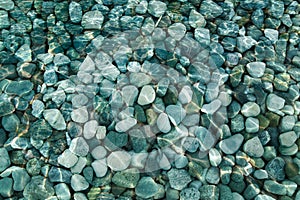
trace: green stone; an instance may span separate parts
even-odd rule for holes
[[[200,13],[207,19],[213,19],[221,15],[223,11],[222,7],[221,7],[217,4],[215,2],[208,0],[204,0],[206,1],[202,1],[200,8]]]
[[[10,26],[10,22],[8,17],[8,13],[6,11],[2,10],[0,10],[0,29],[8,28]]]
[[[117,185],[126,188],[135,188],[140,178],[139,172],[140,171],[135,168],[131,168],[133,169],[128,169],[121,172],[117,172],[112,178],[112,182]]]
[[[41,176],[35,176],[31,178],[31,180],[26,186],[23,192],[24,197],[28,199],[36,199],[34,198],[42,199],[46,199],[49,197],[54,195],[54,189],[52,185],[48,180]]]
[[[200,193],[196,188],[190,187],[192,188],[184,188],[180,193],[180,199],[185,200],[200,199]]]
[[[286,195],[286,191],[287,193],[285,186],[275,181],[271,180],[266,180],[264,183],[264,184],[263,188],[268,192],[273,193],[271,194],[282,195]]]
[[[293,145],[289,147],[285,147],[281,146],[279,148],[279,152],[283,155],[288,156],[295,155],[299,150],[299,148],[297,144],[293,144]]]
[[[274,86],[277,90],[282,91],[287,91],[289,89],[290,75],[287,73],[282,73],[275,75],[275,78],[273,84],[274,82]]]
[[[215,200],[219,199],[219,188],[217,186],[211,185],[202,185],[204,186],[200,187],[199,192],[200,190],[200,199],[203,200]]]
[[[244,117],[240,114],[236,115],[233,119],[232,117],[231,124],[231,131],[234,133],[242,131],[244,128]]]
[[[33,88],[33,83],[28,80],[25,80],[21,81],[13,81],[9,83],[5,90],[6,93],[12,95],[17,95],[22,96],[30,92]]]
[[[0,161],[1,161],[0,164],[0,172],[4,171],[5,169],[9,167],[11,163],[9,155],[6,149],[4,148],[0,148],[0,156],[1,154]]]
[[[5,130],[9,132],[16,132],[19,127],[20,123],[20,121],[16,114],[9,114],[11,115],[7,115],[3,117],[2,118],[2,125]]]
[[[0,195],[5,198],[6,197],[11,197],[13,194],[14,193],[13,188],[13,182],[12,178],[10,178],[4,177],[6,178],[2,178],[0,181]]]
[[[101,12],[96,10],[94,11],[90,11],[85,13],[82,18],[81,23],[81,24],[84,28],[85,29],[97,29],[97,30],[101,29],[103,22],[104,18]]]
[[[32,176],[35,176],[39,174],[41,169],[41,165],[38,159],[37,158],[33,158],[29,160],[26,164],[26,169],[28,173]]]
[[[28,174],[25,169],[21,168],[17,169],[12,172],[12,176],[14,181],[13,188],[16,191],[23,191],[25,187],[30,180],[30,176]]]
[[[206,24],[205,18],[198,12],[194,9],[192,10],[191,11],[189,17],[189,23],[191,27],[195,28],[200,27],[204,27]]]
[[[218,34],[223,36],[227,36],[236,37],[238,34],[239,28],[238,24],[235,23],[231,21],[223,21],[218,27]]]
[[[69,10],[70,20],[74,23],[79,23],[81,21],[82,17],[82,9],[80,4],[76,2],[71,2],[69,5]]]
[[[172,104],[176,104],[178,99],[178,93],[177,89],[174,86],[170,85],[172,86],[168,87],[166,95],[163,98],[163,100],[166,106]]]
[[[155,17],[160,17],[164,14],[167,9],[167,7],[165,3],[160,1],[150,1],[148,5],[148,10],[149,14],[153,15]]]
[[[255,133],[259,131],[259,120],[257,118],[249,117],[248,117],[245,122],[246,132],[251,133]]]
[[[32,60],[32,52],[29,45],[27,44],[22,45],[16,52],[15,55],[17,59],[21,62],[31,62]]]
[[[37,140],[41,140],[46,139],[51,136],[52,132],[51,126],[44,120],[42,119],[40,120],[38,120],[33,123],[32,124],[29,129],[29,133],[30,133],[32,138]]]
[[[167,173],[169,180],[169,181],[171,188],[178,190],[182,190],[184,188],[192,181],[190,176],[188,172],[186,170],[182,169],[177,169],[173,168]]]
[[[260,189],[258,185],[254,184],[249,184],[251,185],[248,185],[244,191],[243,195],[245,198],[246,199],[252,199],[257,196],[260,192]]]
[[[142,177],[139,181],[136,187],[135,186],[135,191],[136,195],[140,197],[145,199],[153,197],[158,192],[159,188],[157,183],[150,177]]]
[[[148,145],[145,137],[146,137],[142,131],[138,129],[131,129],[133,130],[129,131],[130,138],[130,142],[134,151],[134,152],[138,153],[147,150]]]
[[[256,136],[251,139],[247,140],[243,147],[244,152],[248,154],[250,156],[257,157],[261,157],[263,155],[264,151],[263,147],[258,137]]]

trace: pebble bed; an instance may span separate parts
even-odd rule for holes
[[[174,1],[142,0],[78,0],[74,1],[10,0],[0,0],[0,199],[23,200],[114,200],[146,199],[189,200],[251,200],[300,200],[300,120],[299,82],[300,78],[300,5],[298,1],[288,0],[181,0]]]

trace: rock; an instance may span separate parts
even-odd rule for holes
[[[260,113],[260,109],[259,105],[255,104],[257,103],[252,102],[248,102],[244,104],[241,109],[241,113],[246,117],[255,117],[259,115]]]
[[[108,170],[106,162],[106,158],[99,160],[95,160],[91,165],[97,177],[104,177],[106,174]]]
[[[160,131],[164,133],[168,133],[171,129],[171,127],[169,119],[167,114],[163,113],[162,113],[158,116],[157,121],[157,126]]]
[[[89,151],[89,147],[86,141],[81,137],[76,137],[78,138],[74,138],[71,142],[70,147],[69,146],[70,151],[78,156],[83,156],[83,157],[87,155]]]
[[[122,89],[122,97],[124,101],[127,105],[128,106],[133,106],[138,96],[138,92],[139,92],[137,88],[135,86],[129,85],[128,86],[124,86]]]
[[[281,183],[286,187],[287,193],[288,194],[286,195],[291,196],[295,193],[297,188],[297,184],[295,182],[287,180],[285,180]]]
[[[32,104],[32,115],[37,118],[40,118],[44,110],[45,106],[43,102],[39,100],[34,100]]]
[[[179,169],[182,168],[186,167],[188,163],[189,162],[187,157],[183,155],[176,155],[175,158],[175,167]]]
[[[278,181],[281,181],[285,179],[285,170],[284,172],[285,166],[285,162],[281,157],[277,157],[268,162],[268,163],[265,168],[269,176],[274,179]]]
[[[120,133],[112,131],[110,131],[107,135],[104,140],[104,144],[105,148],[111,151],[114,151],[127,145],[128,141],[128,134],[126,133]]]
[[[213,185],[202,185],[204,186],[200,187],[199,192],[200,190],[200,199],[207,200],[215,200],[219,199],[219,188]]]
[[[255,199],[256,200],[274,200],[276,199],[268,195],[264,194],[260,194],[256,196]]]
[[[61,182],[70,183],[71,178],[72,174],[71,172],[65,169],[60,168],[56,167],[51,167],[51,168],[48,173],[48,177],[50,182],[54,183],[57,182]]]
[[[219,142],[219,146],[222,151],[226,154],[234,154],[240,147],[241,146],[244,139],[243,135],[239,134],[234,134],[234,135]]]
[[[235,23],[231,21],[223,21],[218,27],[218,34],[224,36],[228,36],[235,37],[237,36],[239,31],[239,27],[238,24]]]
[[[100,30],[102,27],[102,23],[103,25],[104,18],[101,12],[97,10],[93,11],[89,11],[84,14],[81,21],[81,25],[82,25],[84,29],[95,29]]]
[[[112,178],[112,182],[117,185],[121,187],[128,188],[135,188],[140,178],[139,170],[136,169],[136,168],[132,168],[120,172],[116,172]]]
[[[210,33],[209,29],[203,28],[199,28],[198,26],[195,30],[194,35],[195,39],[202,45],[200,46],[204,48],[208,46],[209,46],[210,42]]]
[[[61,53],[59,53],[55,55],[54,58],[53,62],[55,66],[59,66],[68,65],[70,63],[70,59],[68,57]]]
[[[35,176],[39,174],[41,169],[41,166],[38,159],[37,158],[33,158],[29,160],[26,164],[26,169],[28,173],[32,176]]]
[[[5,115],[7,116],[2,117],[2,125],[5,130],[9,132],[16,132],[18,130],[20,123],[20,121],[16,114],[11,114],[9,115]]]
[[[178,96],[178,100],[183,104],[186,104],[191,102],[192,100],[193,92],[190,86],[184,86],[181,90]]]
[[[257,196],[260,192],[260,189],[258,185],[254,184],[249,184],[244,191],[243,195],[245,198],[246,199],[252,199]]]
[[[266,64],[262,62],[251,62],[246,65],[246,68],[249,74],[254,78],[258,78],[262,77],[264,73],[266,68]]]
[[[206,178],[205,176],[207,182],[211,184],[218,184],[220,180],[220,172],[218,168],[216,167],[210,167],[207,172],[206,174]]]
[[[13,10],[14,6],[14,2],[11,0],[6,0],[8,1],[2,0],[0,2],[0,8],[6,10]]]
[[[178,169],[172,168],[167,174],[171,188],[178,190],[182,190],[184,188],[192,181],[190,176],[188,172],[186,170],[182,169]]]
[[[28,80],[23,80],[21,81],[11,81],[7,86],[5,90],[5,94],[6,93],[10,95],[15,95],[22,96],[32,91],[33,87],[33,83]]]
[[[258,137],[256,136],[251,139],[247,140],[243,147],[244,152],[248,154],[250,156],[257,157],[261,157],[263,155],[264,151],[263,147]]]
[[[110,170],[117,171],[121,171],[127,169],[131,161],[131,155],[128,153],[124,151],[114,151],[108,156],[107,161],[107,165],[112,169]]]
[[[17,169],[12,172],[12,176],[14,181],[13,187],[14,191],[23,191],[25,187],[29,182],[30,181],[30,177],[26,171],[26,170],[22,168],[19,168]]]
[[[54,186],[54,187],[56,195],[59,200],[69,200],[71,199],[71,195],[68,185],[64,183],[61,183]]]
[[[35,176],[31,178],[31,180],[26,186],[23,192],[24,197],[27,199],[46,199],[54,195],[54,189],[52,185],[45,177],[39,176]]]
[[[127,118],[123,120],[116,123],[115,130],[118,132],[125,132],[132,128],[133,127],[137,124],[137,120],[133,118],[129,118],[131,117]]]
[[[273,193],[271,194],[282,195],[286,195],[286,191],[287,193],[285,186],[275,181],[271,180],[266,180],[264,183],[264,184],[263,188],[268,192]]]
[[[91,153],[94,159],[98,159],[96,160],[102,159],[106,156],[107,152],[107,150],[102,146],[98,146],[94,148]]]
[[[280,97],[275,94],[269,94],[266,101],[267,108],[271,111],[277,111],[283,108],[285,103],[285,100],[281,97]]]
[[[88,121],[89,115],[89,114],[86,107],[84,106],[85,107],[81,107],[72,111],[71,113],[71,117],[74,122],[80,123],[84,123]]]
[[[204,0],[206,1],[202,1],[200,8],[200,13],[207,19],[213,19],[219,16],[223,13],[222,7],[221,7],[213,1],[211,0]]]
[[[82,17],[82,9],[80,4],[76,2],[71,2],[69,5],[69,12],[70,20],[74,23],[79,23],[81,21]]]
[[[150,1],[148,5],[148,12],[155,17],[160,17],[164,14],[167,9],[167,7],[165,3],[160,1]]]
[[[51,69],[50,70],[46,70],[44,73],[44,82],[47,86],[51,86],[55,84],[56,82],[57,84],[58,78],[58,77],[55,71],[56,70]]]
[[[32,60],[32,56],[31,52],[32,52],[29,45],[27,44],[22,45],[16,52],[15,55],[17,59],[21,62],[31,62]]]
[[[197,127],[194,133],[198,140],[200,148],[200,151],[206,151],[210,149],[215,144],[216,140],[212,133],[210,131],[203,127]]]
[[[181,23],[176,23],[172,24],[172,25],[168,27],[168,32],[171,37],[177,41],[179,41],[185,36],[186,30],[186,26]]]
[[[154,102],[155,98],[156,94],[155,96],[155,91],[152,86],[146,85],[147,86],[143,86],[143,88],[142,88],[138,98],[138,101],[137,101],[139,105],[144,106],[142,105],[147,105],[153,102]]]
[[[196,188],[192,187],[188,188],[184,188],[180,193],[180,198],[181,200],[185,200],[200,199],[200,193]]]
[[[220,152],[217,149],[213,148],[209,150],[209,160],[211,165],[215,167],[216,167],[221,163],[222,159]]]
[[[12,196],[14,191],[13,190],[13,180],[14,179],[10,178],[4,177],[6,178],[0,179],[0,195],[5,198],[6,197],[10,197]]]
[[[208,104],[204,104],[201,109],[202,112],[209,114],[213,114],[221,107],[222,103],[219,99],[216,99],[214,100]]]
[[[69,149],[66,149],[58,158],[58,160],[57,158],[59,164],[67,168],[71,168],[72,167],[77,163],[78,159],[78,157],[72,153]]]
[[[205,27],[206,23],[205,18],[198,12],[194,9],[192,9],[189,16],[189,23],[191,27],[196,28],[201,27]]]
[[[183,109],[181,105],[170,105],[166,107],[166,113],[167,113],[169,117],[171,122],[176,126],[180,124],[180,122],[184,119],[186,115],[186,111]]]
[[[278,38],[279,34],[277,30],[266,28],[264,31],[264,33],[266,37],[267,38],[274,43],[278,40]]]
[[[71,185],[72,189],[76,192],[86,190],[89,186],[89,184],[84,177],[78,174],[74,174],[71,178]]]
[[[248,50],[258,42],[255,40],[250,36],[243,36],[241,37],[237,37],[236,41],[238,50],[241,53],[243,53],[247,51]]]
[[[249,117],[248,117],[245,122],[246,130],[246,132],[251,133],[257,133],[259,130],[259,120],[257,118]]]
[[[280,19],[283,16],[284,12],[284,2],[282,1],[271,0],[270,3],[271,4],[267,7],[269,8],[268,11],[269,13],[272,17]]]
[[[91,120],[89,121],[84,124],[83,135],[85,139],[92,139],[96,134],[98,126],[98,124],[97,120]]]
[[[10,158],[8,152],[5,148],[0,148],[0,172],[4,171],[5,169],[9,167],[11,163]]]
[[[142,177],[139,181],[136,187],[135,186],[135,191],[136,195],[144,199],[150,198],[154,196],[159,190],[158,184],[150,177]]]
[[[43,115],[45,119],[54,129],[59,130],[65,130],[66,128],[66,124],[64,119],[61,113],[58,109],[46,109],[48,110],[44,110]]]
[[[295,144],[296,141],[298,137],[297,136],[295,132],[293,131],[288,131],[290,132],[286,132],[279,135],[279,142],[282,146],[286,147],[290,147],[294,144]]]
[[[140,73],[142,72],[138,73],[132,73],[129,75],[130,83],[139,88],[140,87],[147,85],[152,81],[152,77],[144,73]]]

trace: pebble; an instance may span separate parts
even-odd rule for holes
[[[255,117],[259,115],[260,113],[260,109],[259,105],[253,102],[248,102],[244,104],[241,109],[241,113],[246,117]]]
[[[206,174],[206,178],[205,178],[208,183],[213,184],[218,184],[220,180],[220,172],[218,168],[216,167],[210,167],[207,172]]]
[[[0,148],[0,172],[2,172],[9,167],[11,163],[10,158],[8,152],[5,148]]]
[[[294,143],[295,145],[295,143],[298,138],[295,132],[293,131],[288,131],[290,132],[281,133],[279,136],[279,141],[280,145],[284,146],[285,147],[291,147]]]
[[[286,187],[283,185],[275,181],[271,180],[266,180],[264,183],[264,184],[263,188],[268,192],[273,193],[271,194],[282,195],[286,195]]]
[[[171,188],[178,190],[181,190],[187,186],[192,180],[189,174],[186,170],[182,169],[178,169],[172,168],[167,174]]]
[[[117,185],[121,187],[128,188],[134,188],[136,187],[138,182],[140,178],[139,170],[136,169],[136,168],[132,168],[120,172],[116,172],[112,178],[112,182]]]
[[[150,177],[146,176],[147,177],[142,177],[139,181],[136,187],[135,188],[135,194],[139,197],[140,197],[144,199],[150,198],[154,196],[155,196],[156,192],[157,194],[159,190],[158,184]]]
[[[168,33],[171,37],[177,41],[179,41],[184,37],[186,33],[186,29],[185,25],[184,25],[181,23],[176,23],[172,24],[172,25],[168,27]]]
[[[130,165],[131,159],[131,155],[128,153],[124,151],[113,151],[107,158],[107,164],[110,168],[111,170],[116,171],[121,171],[126,169]]]
[[[61,53],[59,53],[55,55],[53,61],[54,65],[57,66],[61,66],[66,65],[70,63],[70,59],[68,57]]]
[[[198,140],[201,152],[202,151],[206,151],[210,149],[215,143],[215,139],[213,135],[210,131],[203,127],[197,127],[194,133]]]
[[[202,15],[194,9],[192,9],[189,16],[189,23],[191,27],[196,28],[200,27],[204,27],[206,24],[205,18],[202,16],[204,15]]]
[[[139,88],[140,87],[146,86],[147,85],[151,83],[152,79],[152,77],[144,73],[138,72],[140,73],[132,73],[129,75],[130,83],[135,86]]]
[[[215,167],[216,167],[221,163],[222,159],[220,152],[215,148],[213,148],[209,150],[209,160],[211,165]]]
[[[9,132],[16,132],[18,130],[20,123],[20,121],[16,114],[11,114],[9,115],[5,115],[7,116],[2,117],[2,125],[5,130]]]
[[[121,121],[117,122],[115,128],[117,132],[125,132],[132,128],[133,127],[137,124],[137,120],[133,118],[129,118],[131,117],[127,118]]]
[[[200,199],[200,192],[195,188],[191,187],[189,188],[184,188],[180,193],[180,198],[181,200],[185,200]]]
[[[192,100],[193,92],[190,86],[184,86],[181,90],[178,96],[178,100],[183,104],[186,104],[191,102]]]
[[[135,86],[129,85],[122,87],[122,97],[124,101],[127,105],[128,106],[133,106],[138,96],[139,91],[138,90]]]
[[[247,72],[254,78],[259,78],[263,76],[266,68],[266,64],[262,62],[251,62],[246,65]]]
[[[201,109],[202,112],[209,114],[213,114],[221,107],[222,103],[219,99],[216,99],[214,100],[208,104],[204,104]]]
[[[5,198],[6,197],[11,197],[13,194],[13,180],[12,178],[8,178],[6,177],[0,180],[0,195]]]
[[[255,157],[261,157],[263,155],[264,151],[264,149],[258,137],[256,136],[254,137],[253,138],[246,141],[243,147],[244,152],[248,154],[248,155],[252,157],[252,156]]]
[[[106,174],[108,170],[106,162],[106,158],[103,159],[95,160],[91,165],[97,177],[104,177]]]
[[[84,123],[88,121],[89,115],[89,114],[86,107],[84,106],[85,107],[81,107],[72,111],[71,113],[71,117],[74,122],[80,123]]]
[[[239,134],[235,134],[231,136],[230,137],[223,140],[219,142],[219,146],[222,151],[226,154],[233,154],[238,151],[238,150],[242,144],[244,139],[243,135]]]
[[[34,117],[39,118],[40,118],[44,110],[45,106],[43,102],[39,100],[34,100],[32,104],[32,112],[31,112]]]
[[[248,50],[258,42],[255,40],[250,36],[243,36],[241,37],[237,37],[236,42],[237,48],[240,53],[243,53],[247,51]]]
[[[155,17],[160,17],[164,14],[167,9],[167,7],[165,3],[160,1],[150,1],[148,4],[148,12]]]
[[[223,21],[218,27],[218,34],[224,36],[228,36],[235,37],[237,36],[239,31],[239,27],[238,24],[235,23],[231,21]]]
[[[77,173],[81,173],[85,166],[86,166],[87,162],[87,158],[83,157],[79,157],[77,162],[72,168],[71,166],[71,171],[73,174]]]
[[[21,62],[31,62],[32,60],[32,52],[29,45],[27,44],[25,44],[21,46],[15,53],[16,58]]]
[[[281,97],[280,97],[275,94],[269,94],[266,101],[266,105],[268,109],[268,110],[272,111],[276,111],[275,112],[283,108],[285,104],[285,100]]]
[[[89,147],[87,143],[83,137],[76,137],[78,138],[74,138],[71,142],[70,147],[69,146],[70,151],[78,156],[83,156],[83,157],[87,155],[89,151]]]
[[[48,180],[41,176],[35,176],[31,178],[31,180],[26,186],[23,192],[24,197],[27,199],[34,199],[38,198],[42,199],[46,199],[54,195],[54,189],[52,185]]]
[[[203,0],[200,6],[200,13],[207,19],[213,19],[219,16],[223,13],[223,9],[219,5],[214,2],[210,0],[205,0],[204,2]]]
[[[57,160],[59,164],[67,168],[71,168],[72,167],[77,163],[78,159],[78,157],[72,153],[69,149],[66,149],[58,158]]]
[[[96,10],[94,11],[90,11],[85,13],[82,17],[81,24],[84,29],[93,29],[100,30],[102,27],[102,23],[103,25],[104,18],[101,12]]]
[[[107,152],[107,150],[102,146],[98,146],[94,148],[91,153],[93,157],[93,158],[97,160],[102,159],[106,156]]]
[[[71,178],[72,174],[69,170],[64,169],[56,167],[51,167],[51,168],[48,173],[48,177],[50,182],[54,183],[57,182],[61,182],[70,183]]]
[[[61,200],[70,200],[71,198],[71,193],[69,188],[67,184],[63,183],[60,183],[54,186],[55,192],[57,196],[58,199]]]
[[[286,162],[280,157],[275,157],[275,158],[269,161],[266,166],[265,169],[270,177],[278,181],[280,181],[284,180],[285,176],[285,170],[284,172]]]
[[[0,8],[6,10],[12,10],[14,7],[14,2],[11,0],[6,1],[2,0],[0,2]]]
[[[11,95],[15,95],[22,96],[30,92],[33,88],[33,83],[28,80],[23,80],[21,81],[12,81],[6,86],[5,93]]]
[[[74,23],[79,23],[81,21],[82,17],[82,9],[80,4],[76,2],[71,2],[69,5],[69,12],[70,20]]]
[[[248,117],[245,122],[246,132],[251,133],[257,133],[259,130],[259,120],[257,118],[249,117]]]
[[[200,199],[208,199],[215,200],[219,199],[219,188],[214,185],[202,185],[204,186],[200,187],[199,192],[200,190]]]
[[[144,86],[142,87],[144,88],[142,88],[138,98],[138,104],[142,106],[147,105],[153,102],[154,102],[155,98],[156,94],[155,96],[155,91],[152,86],[148,85]]]
[[[162,113],[158,116],[157,121],[157,126],[160,131],[164,133],[168,133],[171,129],[171,127],[169,119],[167,114],[166,113]]]
[[[166,107],[166,112],[169,117],[169,118],[172,123],[172,124],[176,126],[180,124],[180,122],[184,119],[186,115],[186,111],[182,107],[181,105],[170,105]]]
[[[62,114],[61,113],[58,109],[47,109],[43,111],[43,115],[45,119],[54,129],[59,130],[65,130],[66,128],[66,124]]]
[[[86,190],[89,186],[89,184],[84,177],[78,174],[74,174],[73,176],[72,174],[71,181],[71,185],[72,189],[76,192]]]
[[[83,135],[85,139],[92,139],[96,134],[98,126],[98,124],[97,120],[91,120],[89,121],[84,124]]]

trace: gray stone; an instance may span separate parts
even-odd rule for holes
[[[256,136],[251,139],[247,140],[243,147],[244,152],[248,154],[250,156],[257,157],[261,157],[263,155],[264,151],[264,149],[258,137]]]
[[[262,77],[264,73],[266,68],[266,64],[263,62],[251,62],[246,65],[246,68],[249,74],[254,78],[258,78]]]
[[[295,143],[298,138],[295,132],[293,131],[288,131],[290,132],[281,133],[279,136],[279,142],[282,146],[287,147],[289,147],[293,145],[294,143],[295,145]]]
[[[187,104],[187,103],[191,102],[193,94],[193,92],[190,86],[184,86],[181,90],[178,96],[179,101],[183,104]]]
[[[106,174],[108,170],[106,162],[106,157],[105,159],[95,160],[94,163],[93,161],[91,165],[97,177],[104,177]]]
[[[55,55],[54,58],[53,63],[57,66],[61,66],[66,65],[70,63],[70,59],[68,57],[61,53],[59,53]]]
[[[103,25],[104,18],[101,12],[97,10],[93,11],[89,11],[84,14],[81,21],[81,25],[82,25],[84,29],[95,29],[100,30],[102,27],[102,23]]]
[[[107,152],[107,150],[102,146],[98,146],[94,148],[91,153],[93,157],[93,158],[99,160],[97,159],[102,159],[106,156]]]
[[[216,140],[212,133],[210,131],[203,127],[197,127],[194,133],[198,140],[200,146],[200,150],[202,151],[206,151],[210,149],[215,144]]]
[[[129,118],[131,117],[127,118],[123,120],[116,123],[115,130],[118,132],[125,132],[132,128],[133,127],[137,124],[137,120],[133,118]]]
[[[87,143],[84,138],[80,137],[76,137],[78,138],[74,138],[71,142],[70,147],[69,146],[70,151],[78,156],[85,156],[87,155],[89,151],[89,147]]]
[[[218,27],[218,34],[224,36],[228,36],[235,37],[237,36],[239,31],[239,27],[238,24],[237,24],[232,21],[223,21]]]
[[[138,96],[139,91],[138,90],[135,86],[131,85],[127,85],[129,86],[124,86],[122,89],[122,97],[124,101],[127,105],[128,106],[133,106]]]
[[[215,167],[216,167],[221,163],[222,159],[220,152],[215,148],[213,148],[209,150],[209,160],[211,165]]]
[[[72,174],[69,170],[64,169],[56,167],[51,167],[50,171],[49,169],[46,170],[49,170],[48,175],[49,181],[54,183],[57,182],[61,182],[70,183],[70,181]]]
[[[107,158],[107,165],[112,169],[110,170],[117,171],[121,171],[126,169],[130,165],[131,159],[131,155],[125,151],[113,151]]]
[[[168,32],[171,37],[177,41],[179,41],[184,37],[186,32],[186,28],[184,24],[180,23],[176,23],[172,24],[172,25],[168,27]]]
[[[60,183],[54,186],[54,187],[56,195],[59,200],[70,200],[71,198],[71,193],[69,188],[67,184],[63,183]]]
[[[157,126],[160,131],[164,133],[168,133],[171,129],[171,127],[169,119],[167,114],[163,113],[162,113],[158,116],[157,121]]]
[[[72,153],[69,149],[66,149],[58,158],[57,160],[59,164],[67,168],[71,168],[72,167],[77,163],[78,159],[78,157]]]
[[[71,117],[73,121],[79,123],[83,123],[87,122],[89,118],[89,114],[86,107],[84,106],[85,107],[81,107],[72,111],[71,113]]]
[[[144,86],[142,87],[144,88],[142,88],[138,98],[138,104],[144,106],[142,105],[147,105],[153,102],[154,102],[155,98],[156,94],[155,96],[155,91],[152,86],[148,85]]]
[[[205,18],[198,12],[194,9],[192,9],[189,16],[189,23],[191,27],[196,28],[201,27],[205,27],[206,23]]]
[[[213,114],[221,107],[222,103],[219,99],[216,99],[214,100],[208,104],[204,104],[201,109],[202,112],[209,114]]]
[[[156,195],[157,192],[158,194],[159,189],[158,184],[150,177],[142,177],[139,181],[136,187],[135,186],[135,191],[136,195],[144,199],[150,198]]]
[[[78,174],[74,174],[71,178],[71,186],[72,188],[75,192],[80,191],[86,190],[89,186],[89,184],[84,177]]]
[[[175,167],[179,169],[182,168],[186,167],[188,163],[189,162],[187,157],[183,155],[176,155],[175,158]]]
[[[251,133],[257,133],[259,130],[259,120],[257,118],[249,117],[248,117],[245,122],[246,132]]]
[[[246,117],[255,117],[259,115],[260,113],[260,109],[259,105],[253,102],[248,102],[244,104],[241,109],[241,113]]]
[[[204,186],[200,187],[199,192],[200,190],[200,199],[203,200],[218,200],[219,198],[219,188],[214,185],[202,185]]]
[[[96,134],[98,126],[98,124],[97,120],[91,120],[89,121],[84,124],[83,135],[85,139],[92,139]]]
[[[165,3],[160,1],[150,1],[148,5],[148,12],[155,17],[159,17],[163,15],[167,9],[167,7]]]
[[[180,124],[180,122],[184,119],[186,115],[186,111],[183,109],[181,105],[170,105],[166,107],[166,113],[167,113],[169,117],[171,122],[176,126]]]
[[[171,188],[178,190],[181,190],[187,186],[192,180],[189,174],[186,170],[182,169],[178,169],[172,168],[167,174]]]
[[[78,173],[78,174],[82,172],[82,171],[86,165],[87,163],[87,158],[83,157],[79,157],[77,162],[71,169],[71,171],[73,174]]]
[[[240,147],[241,146],[244,139],[243,135],[239,134],[234,134],[234,135],[219,142],[219,146],[222,151],[226,154],[234,154]]]
[[[277,30],[266,28],[264,31],[265,36],[271,41],[274,43],[278,40],[279,32]]]
[[[136,86],[137,87],[141,87],[147,85],[152,81],[152,77],[144,73],[140,72],[138,73],[132,73],[129,75],[130,83]]]
[[[40,118],[44,110],[45,106],[43,102],[39,100],[34,100],[32,104],[32,115],[37,118]]]
[[[283,108],[285,103],[285,100],[281,97],[280,97],[275,94],[269,94],[267,98],[266,103],[267,108],[271,111],[277,111]]]
[[[30,181],[30,177],[26,171],[26,170],[22,168],[19,168],[17,169],[12,172],[12,176],[14,181],[13,188],[16,191],[23,191],[25,187],[29,182]]]
[[[71,2],[69,5],[69,12],[70,20],[74,23],[79,23],[81,21],[82,17],[82,9],[80,4],[76,2]]]
[[[61,113],[58,109],[46,109],[48,110],[44,110],[43,115],[45,119],[50,125],[51,126],[55,129],[60,130],[65,130],[66,128],[66,124],[64,119]]]

